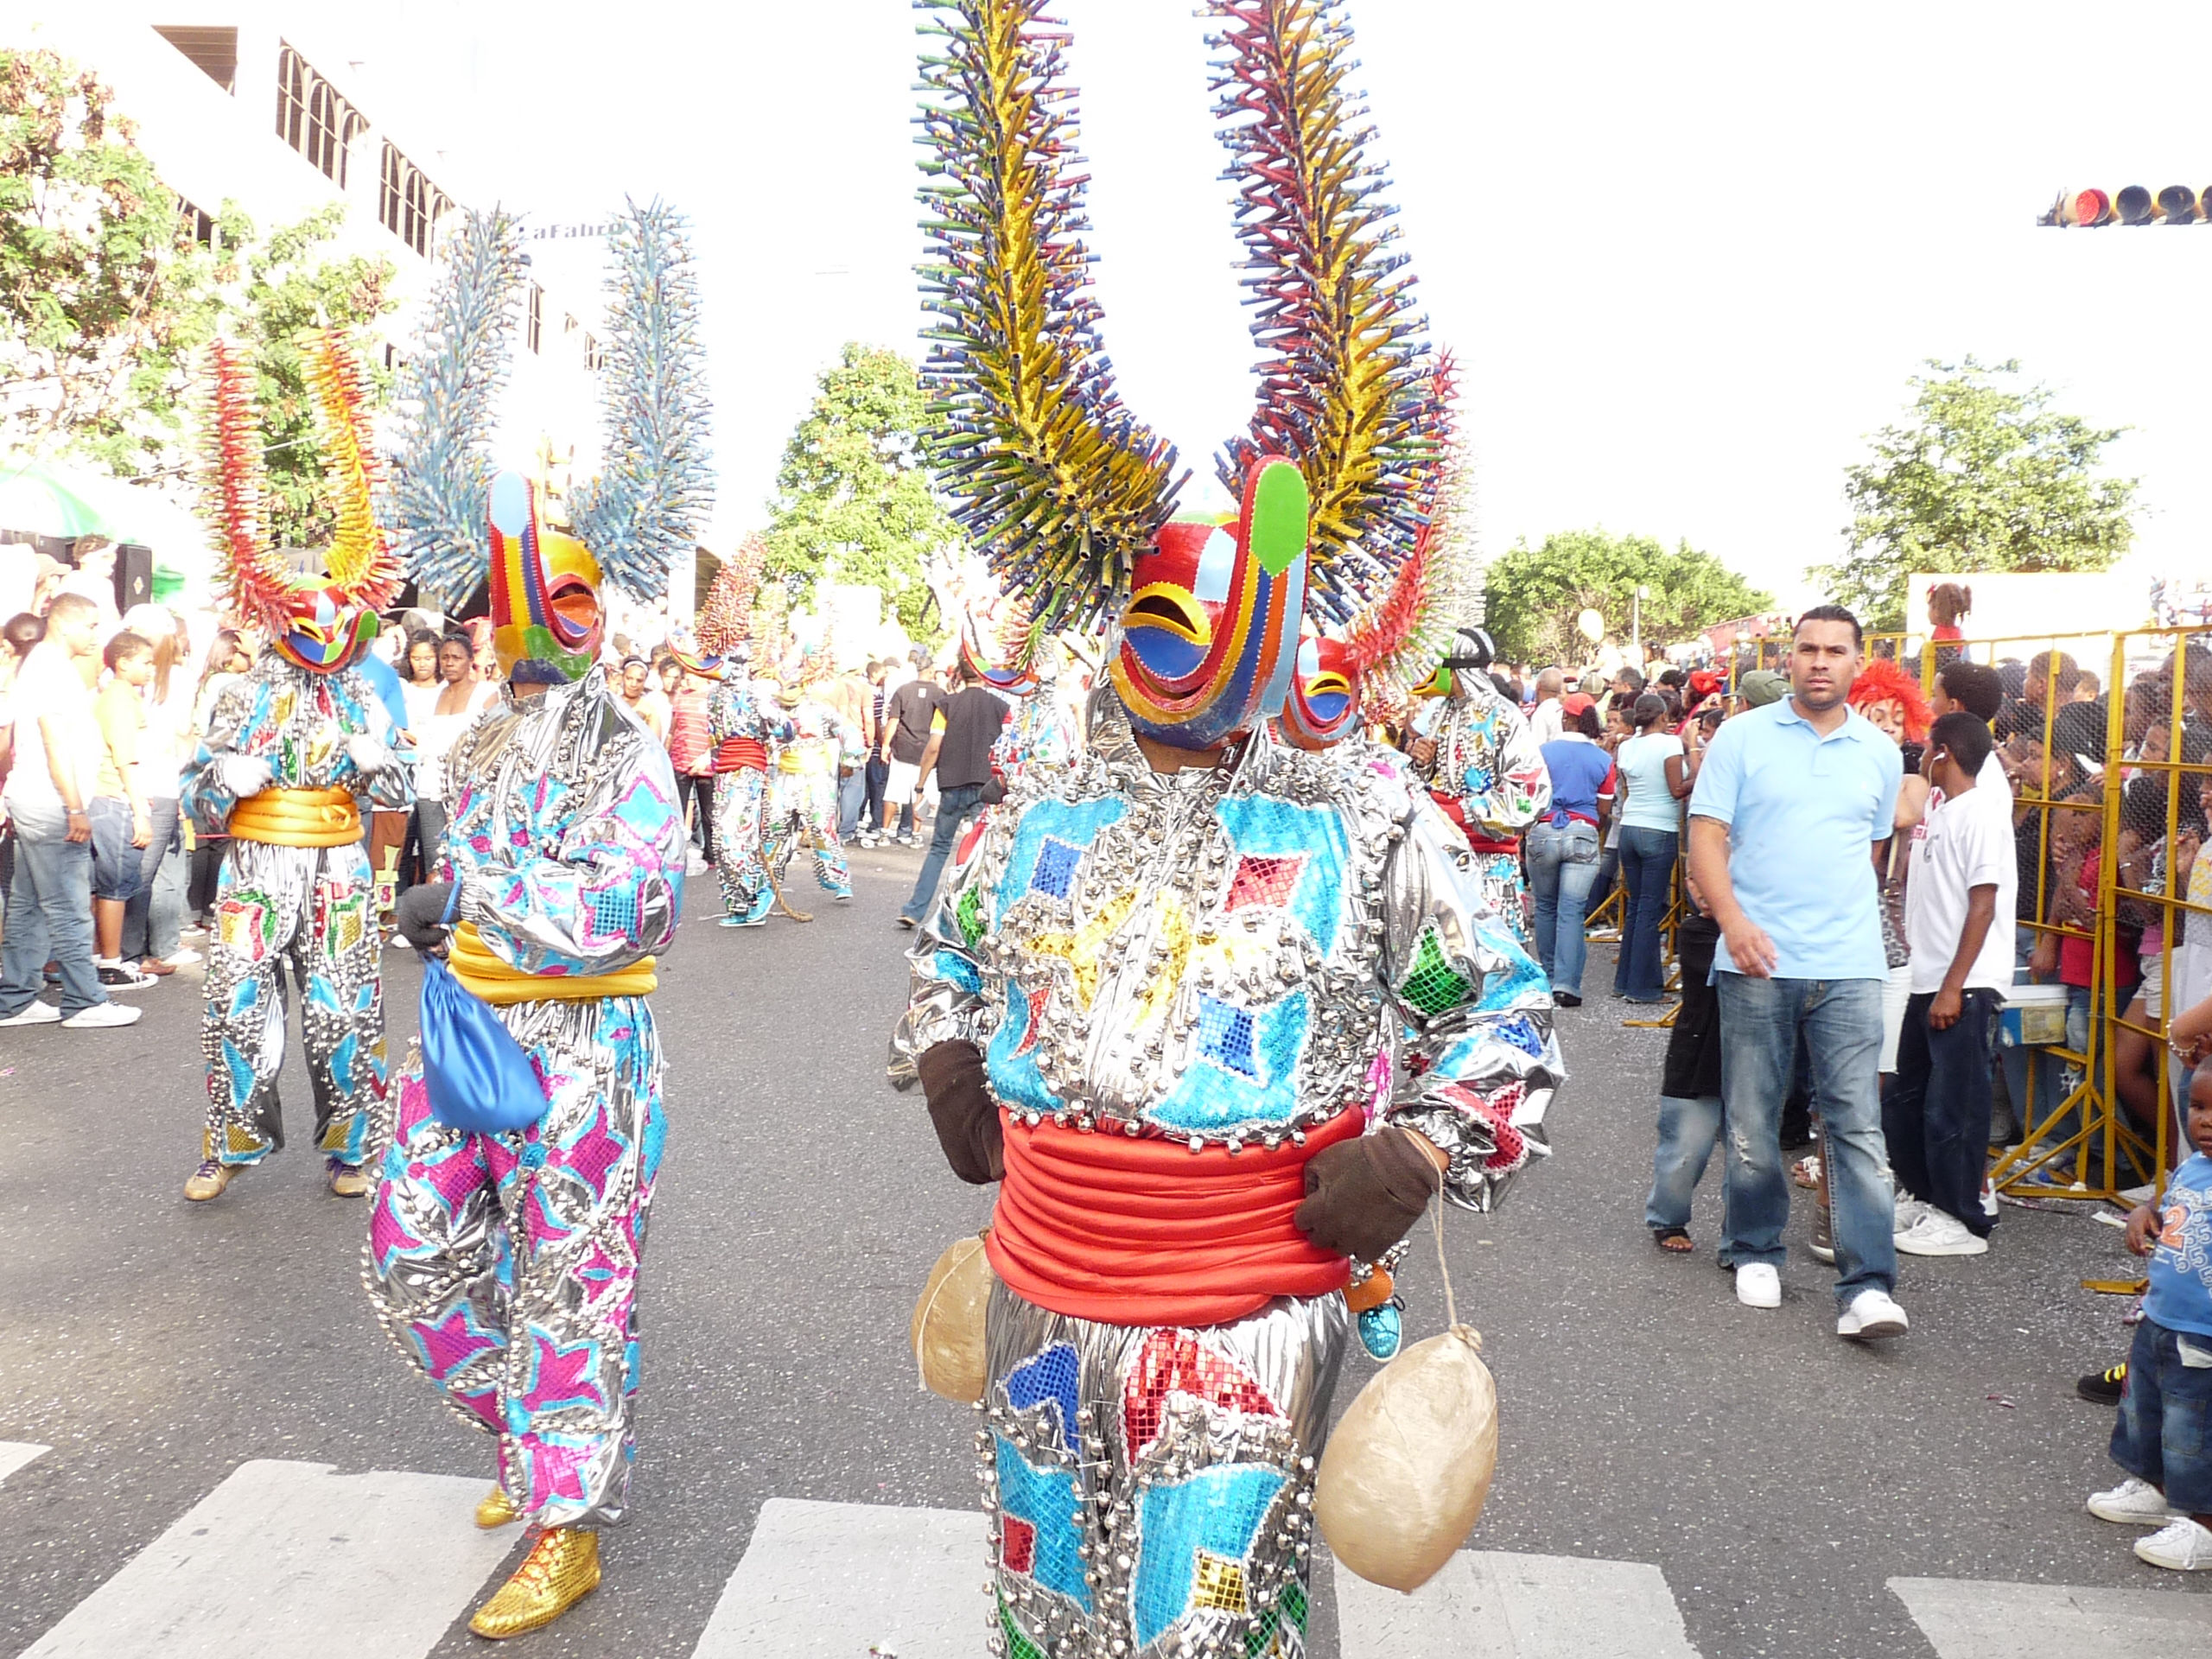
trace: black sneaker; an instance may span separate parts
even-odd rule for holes
[[[1582,1006],[1582,998],[1574,993],[1555,992],[1553,999],[1556,1007],[1575,1008]]]
[[[2076,1384],[2076,1393],[2084,1401],[2107,1406],[2116,1405],[2121,1397],[2128,1367],[2125,1361],[2099,1372],[2093,1372],[2080,1378]]]

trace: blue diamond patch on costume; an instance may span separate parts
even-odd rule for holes
[[[1224,1068],[1255,1082],[1262,1080],[1260,1067],[1255,1047],[1255,1023],[1250,1012],[1202,993],[1199,998],[1199,1024],[1198,1044],[1200,1053]]]
[[[1027,1463],[1003,1434],[995,1434],[996,1471],[1001,1513],[1028,1523],[1035,1529],[1031,1575],[1036,1585],[1074,1600],[1088,1613],[1094,1603],[1078,1552],[1082,1534],[1079,1518],[1081,1503],[1076,1472],[1064,1468],[1038,1469]]]
[[[1178,1620],[1201,1608],[1220,1605],[1229,1580],[1224,1567],[1236,1566],[1240,1594],[1244,1567],[1254,1540],[1287,1479],[1282,1471],[1255,1465],[1225,1465],[1205,1469],[1179,1483],[1151,1485],[1140,1499],[1138,1561],[1130,1589],[1137,1643],[1147,1647]]]
[[[1308,995],[1301,989],[1263,1008],[1249,1011],[1201,994],[1199,1027],[1194,1037],[1195,1058],[1165,1096],[1142,1114],[1147,1121],[1173,1129],[1217,1132],[1287,1122],[1296,1107],[1296,1071],[1310,1023]]]
[[[1009,1372],[1004,1385],[1008,1404],[1019,1413],[1043,1404],[1054,1408],[1054,1426],[1062,1451],[1071,1449],[1071,1437],[1076,1423],[1079,1363],[1075,1347],[1067,1343],[1056,1343],[1046,1348]]]
[[[1028,891],[1046,893],[1055,898],[1065,899],[1069,896],[1074,874],[1082,857],[1082,849],[1056,837],[1046,837],[1039,847],[1029,880]]]

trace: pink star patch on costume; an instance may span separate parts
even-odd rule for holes
[[[396,1259],[420,1260],[436,1255],[436,1247],[412,1231],[398,1211],[397,1189],[387,1184],[378,1194],[370,1227],[371,1248],[377,1260],[378,1274],[388,1275]]]
[[[607,1404],[599,1384],[600,1344],[588,1339],[568,1345],[556,1342],[534,1329],[531,1335],[533,1348],[529,1386],[517,1402],[522,1412],[528,1416],[580,1405],[604,1412]]]
[[[524,1443],[527,1467],[528,1510],[534,1515],[548,1504],[560,1500],[582,1503],[588,1498],[582,1471],[590,1455],[591,1446],[563,1445],[532,1438]]]
[[[501,1348],[499,1338],[478,1324],[469,1305],[465,1301],[458,1304],[436,1322],[415,1321],[410,1328],[432,1379],[442,1382],[455,1374],[479,1355]]]

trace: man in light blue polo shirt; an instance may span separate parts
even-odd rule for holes
[[[1778,1122],[1801,1040],[1808,1050],[1815,1099],[1826,1130],[1838,1281],[1839,1336],[1865,1339],[1899,1336],[1908,1325],[1895,1300],[1894,1205],[1886,1178],[1878,1077],[1885,968],[1872,849],[1891,835],[1902,771],[1897,747],[1845,701],[1860,664],[1861,628],[1847,609],[1823,604],[1798,618],[1789,667],[1792,696],[1726,721],[1705,752],[1690,804],[1690,877],[1724,935],[1715,957],[1723,1046],[1723,1096],[1729,1131],[1723,1263],[1735,1268],[1738,1299],[1751,1307],[1777,1307],[1789,1197],[1779,1144]]]

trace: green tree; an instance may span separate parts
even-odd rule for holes
[[[2130,509],[2139,480],[2096,476],[2102,449],[2127,429],[2094,429],[2078,417],[2053,411],[2048,388],[2021,381],[2017,360],[1986,366],[1970,357],[1956,366],[1933,360],[1909,382],[1916,392],[1910,423],[1885,427],[1872,436],[1872,456],[1847,471],[1846,495],[1853,512],[1846,557],[1807,574],[1873,629],[1907,626],[1908,577],[1914,573],[2093,571],[2107,569],[2126,552],[2134,535]]]
[[[923,557],[957,533],[931,493],[918,438],[927,411],[916,365],[895,351],[855,343],[844,346],[839,364],[822,374],[814,404],[787,442],[777,478],[772,523],[766,534],[768,579],[793,601],[801,600],[823,578],[878,587],[910,633],[921,637],[930,595],[922,575]]]
[[[358,254],[330,257],[323,251],[342,226],[346,209],[333,203],[293,225],[278,228],[247,252],[243,287],[226,299],[223,325],[254,351],[264,445],[269,532],[275,544],[314,547],[327,542],[335,528],[335,510],[325,480],[314,404],[303,377],[299,338],[315,327],[365,325],[394,308],[395,268],[389,260]],[[391,377],[379,362],[365,363],[372,404],[379,407],[389,394]],[[238,230],[250,243],[253,227],[241,219]]]
[[[82,449],[125,476],[152,467],[177,440],[192,353],[214,333],[219,257],[194,243],[175,194],[162,184],[98,77],[48,50],[0,50],[0,443],[40,454]]]
[[[1554,533],[1534,549],[1522,541],[1486,567],[1486,626],[1507,657],[1544,663],[1580,661],[1587,649],[1576,630],[1576,618],[1586,607],[1603,614],[1607,632],[1621,639],[1629,638],[1637,587],[1649,588],[1640,607],[1642,636],[1646,642],[1678,642],[1713,624],[1768,610],[1775,601],[1716,558],[1682,542],[1672,551],[1651,537],[1616,536],[1599,529]]]

